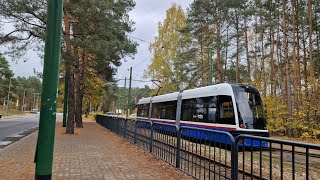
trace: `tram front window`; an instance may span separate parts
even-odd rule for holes
[[[232,86],[237,106],[239,121],[239,125],[241,128],[252,129],[261,129],[266,130],[266,120],[263,107],[262,101],[259,93],[258,90],[252,87],[244,85],[234,85]]]

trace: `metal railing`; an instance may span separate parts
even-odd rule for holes
[[[181,170],[189,174],[198,179],[233,179],[233,171],[234,157],[231,152],[234,151],[234,140],[232,135],[226,132],[213,130],[203,129],[191,127],[181,127],[180,130],[182,138],[180,152],[181,150]],[[224,143],[218,141],[218,139],[223,141]]]
[[[230,133],[221,131],[204,129],[193,127],[179,127],[174,124],[156,123],[143,120],[135,120],[113,117],[97,115],[96,118],[97,123],[127,139],[138,146],[169,163],[170,164],[197,179],[281,179],[318,179],[320,175],[320,145],[311,144],[247,135],[240,135],[235,138]]]
[[[247,135],[239,135],[235,141],[235,158],[239,160],[235,162],[236,171],[234,172],[239,174],[239,179],[244,179],[249,176],[252,179],[292,179],[320,179],[320,146],[318,145],[299,142],[282,140],[270,138]],[[253,147],[254,141],[258,141],[258,147]],[[243,146],[244,143],[251,144],[248,146]],[[265,142],[269,145],[264,146]]]

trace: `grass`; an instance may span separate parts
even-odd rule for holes
[[[270,137],[272,138],[286,140],[295,141],[309,143],[316,144],[320,144],[320,140],[309,138],[301,138],[291,137],[285,136],[271,135]]]
[[[8,115],[7,115],[6,108],[4,107],[2,107],[0,113],[1,114],[3,115],[1,116],[6,116],[19,115],[23,115],[26,113],[24,112],[19,110],[13,109],[9,109],[8,111]]]
[[[82,119],[84,120],[95,121],[95,117],[94,114],[89,114],[86,118],[86,115],[82,115]]]

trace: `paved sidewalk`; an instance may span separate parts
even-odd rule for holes
[[[57,122],[53,169],[53,179],[147,179],[193,179],[185,174],[147,152],[105,129],[94,122],[84,122],[84,129],[76,129],[74,135],[67,135],[62,127],[61,122]],[[33,161],[37,135],[37,131],[0,151],[0,179],[34,179],[34,166]]]

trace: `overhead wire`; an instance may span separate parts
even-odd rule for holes
[[[131,67],[134,68],[138,65],[144,62],[149,59],[153,56],[153,54],[149,56],[145,59],[133,66]]]
[[[146,43],[151,44],[151,42],[149,42],[140,38],[135,37],[130,35],[127,35],[132,38]]]

